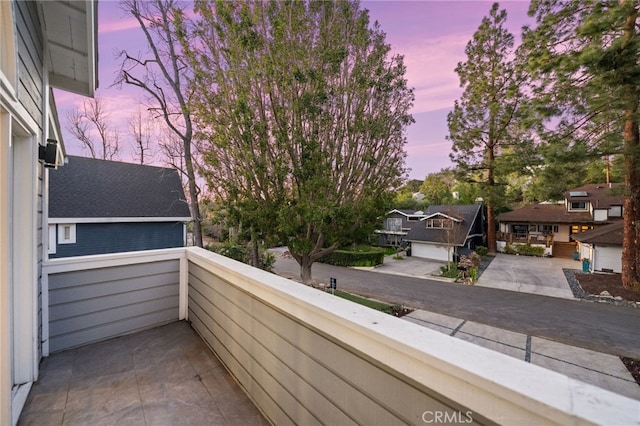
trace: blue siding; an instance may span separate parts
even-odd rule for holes
[[[76,224],[76,243],[70,244],[56,244],[56,253],[50,255],[51,258],[68,257],[87,255],[167,248],[183,247],[183,225],[180,221],[170,223],[114,223],[92,224]]]

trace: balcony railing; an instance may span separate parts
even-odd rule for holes
[[[497,232],[497,241],[503,241],[507,243],[507,244],[520,243],[536,245],[543,245],[548,248],[553,246],[553,234],[546,234],[538,232],[519,232],[521,233],[515,232],[510,233],[502,232]]]
[[[44,353],[48,353],[184,318],[188,321],[234,376],[266,417],[274,424],[417,424],[441,422],[520,424],[638,423],[638,402],[513,358],[367,308],[198,248],[185,248],[51,260],[44,267],[43,322]]]

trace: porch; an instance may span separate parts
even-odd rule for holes
[[[525,231],[523,232],[497,232],[497,241],[502,241],[508,244],[520,243],[520,244],[543,245],[548,248],[553,246],[554,240],[552,233],[546,233],[535,231],[529,232]]]
[[[186,321],[177,321],[166,325],[61,352],[44,359],[41,365],[39,381],[33,386],[18,425],[120,424],[125,425],[189,424],[196,425],[265,425],[269,424],[240,387]]]
[[[638,402],[545,369],[395,318],[198,248],[183,248],[52,260],[43,266],[42,350],[45,356],[38,380],[33,386],[20,423],[70,424],[77,423],[204,424],[418,424],[444,418],[452,422],[542,424],[604,423],[637,424]],[[215,359],[204,347],[212,349]],[[53,391],[60,384],[63,391]]]

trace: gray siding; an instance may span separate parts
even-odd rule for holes
[[[56,254],[51,254],[50,258],[56,258],[135,251],[180,247],[183,247],[183,224],[179,222],[169,223],[116,223],[76,224],[76,244],[56,244]]]
[[[38,16],[37,3],[32,1],[14,1],[17,27],[18,61],[18,99],[37,123],[42,126],[42,115],[43,95],[42,91],[43,71],[43,40],[40,22]]]
[[[179,260],[172,260],[123,266],[68,272],[49,275],[49,345],[50,353],[164,324],[178,320],[179,288]]]
[[[415,415],[428,410],[451,410],[451,406],[442,402],[433,393],[412,379],[393,371],[343,342],[326,335],[299,317],[279,310],[191,262],[189,266],[189,319],[194,327],[217,354],[273,424],[418,424],[422,420]]]

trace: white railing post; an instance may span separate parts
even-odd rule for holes
[[[188,270],[189,264],[187,256],[187,249],[185,249],[180,259],[179,293],[179,320],[188,320],[188,280],[189,272]]]

